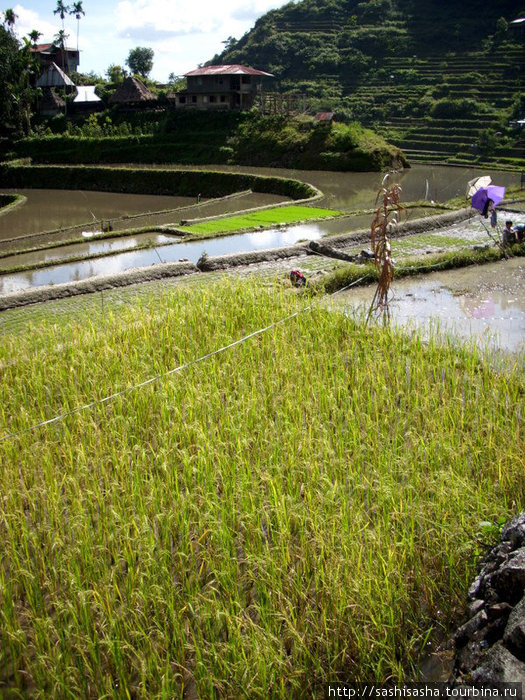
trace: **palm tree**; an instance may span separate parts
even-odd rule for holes
[[[28,34],[28,36],[31,42],[33,48],[36,48],[38,40],[42,35],[38,30],[34,29]]]
[[[65,50],[66,49],[65,45],[68,35],[64,30],[59,30],[59,32],[55,35],[54,39],[54,43],[61,51],[61,56],[62,70],[65,71],[65,62],[64,64]]]
[[[62,65],[62,69],[65,73],[65,63],[64,59],[65,51],[65,45],[68,35],[64,30],[60,30],[54,38],[54,44],[61,49]],[[64,89],[65,103],[65,113],[67,116],[67,88],[65,85]]]
[[[64,29],[64,21],[65,15],[69,13],[69,8],[68,6],[64,4],[63,0],[57,0],[57,6],[53,13],[54,15],[59,14],[62,22],[62,32]]]
[[[77,22],[77,53],[79,50],[79,23],[82,16],[86,16],[82,6],[82,1],[80,0],[73,3],[69,10],[69,14],[75,15]]]
[[[13,33],[15,24],[17,17],[13,9],[6,9],[4,13],[4,24],[6,24],[10,32]]]

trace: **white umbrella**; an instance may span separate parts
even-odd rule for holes
[[[467,187],[467,197],[472,197],[480,188],[487,187],[492,181],[491,176],[482,176],[469,181]]]

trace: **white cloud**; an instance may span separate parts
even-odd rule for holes
[[[39,41],[44,42],[50,42],[61,28],[59,22],[50,22],[43,19],[38,13],[19,4],[12,7],[17,17],[15,25],[15,30],[18,37],[26,36],[34,29],[38,30],[42,35]]]
[[[197,0],[187,0],[89,0],[84,2],[85,16],[80,19],[79,44],[81,50],[80,69],[83,73],[92,71],[103,75],[111,63],[124,65],[130,50],[137,46],[148,46],[154,49],[154,64],[151,78],[165,82],[170,72],[180,75],[209,60],[224,48],[222,42],[231,36],[238,39],[252,27],[258,17],[268,10],[282,5],[286,0]],[[20,38],[35,28],[42,33],[41,42],[51,41],[61,28],[60,17],[53,15],[57,0],[22,0],[12,8],[18,16],[14,30]],[[66,16],[65,27],[69,36],[68,45],[76,46],[77,23],[74,17]]]
[[[161,41],[169,36],[173,37],[194,34],[216,34],[220,41],[230,36],[239,37],[253,25],[255,19],[271,7],[276,7],[282,4],[282,0],[252,0],[248,4],[233,0],[223,0],[219,3],[214,0],[198,0],[192,3],[185,0],[123,0],[117,4],[117,31],[119,36],[152,42]]]

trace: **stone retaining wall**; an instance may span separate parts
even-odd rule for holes
[[[481,687],[502,690],[507,683],[525,682],[525,513],[521,513],[507,524],[502,531],[499,544],[492,548],[481,562],[479,572],[469,591],[468,619],[457,631],[454,638],[456,652],[453,671],[449,684],[452,688]]]

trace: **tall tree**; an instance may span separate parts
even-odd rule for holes
[[[30,32],[29,32],[28,36],[31,42],[33,48],[36,48],[38,41],[38,40],[42,35],[42,33],[35,29],[34,29]]]
[[[154,53],[153,49],[144,47],[137,47],[131,50],[130,51],[126,63],[133,74],[137,74],[143,77],[147,77],[152,70]]]
[[[0,133],[17,138],[28,133],[30,128],[31,104],[37,94],[32,85],[37,74],[37,62],[30,49],[30,42],[26,39],[22,47],[11,31],[0,25]]]
[[[13,9],[5,9],[4,16],[4,25],[7,25],[8,30],[12,33],[14,32],[14,27],[17,17]]]
[[[65,71],[65,63],[66,41],[69,35],[63,30],[59,30],[59,32],[55,35],[53,40],[55,45],[60,48],[61,58],[61,66],[63,71]]]
[[[69,10],[69,14],[74,15],[77,21],[77,53],[79,49],[79,25],[81,17],[85,15],[82,5],[82,1],[80,0],[73,3]]]
[[[63,0],[57,0],[57,4],[56,8],[52,14],[57,14],[60,16],[62,23],[62,32],[65,29],[64,24],[64,19],[66,15],[70,11],[68,5],[64,4]]]

